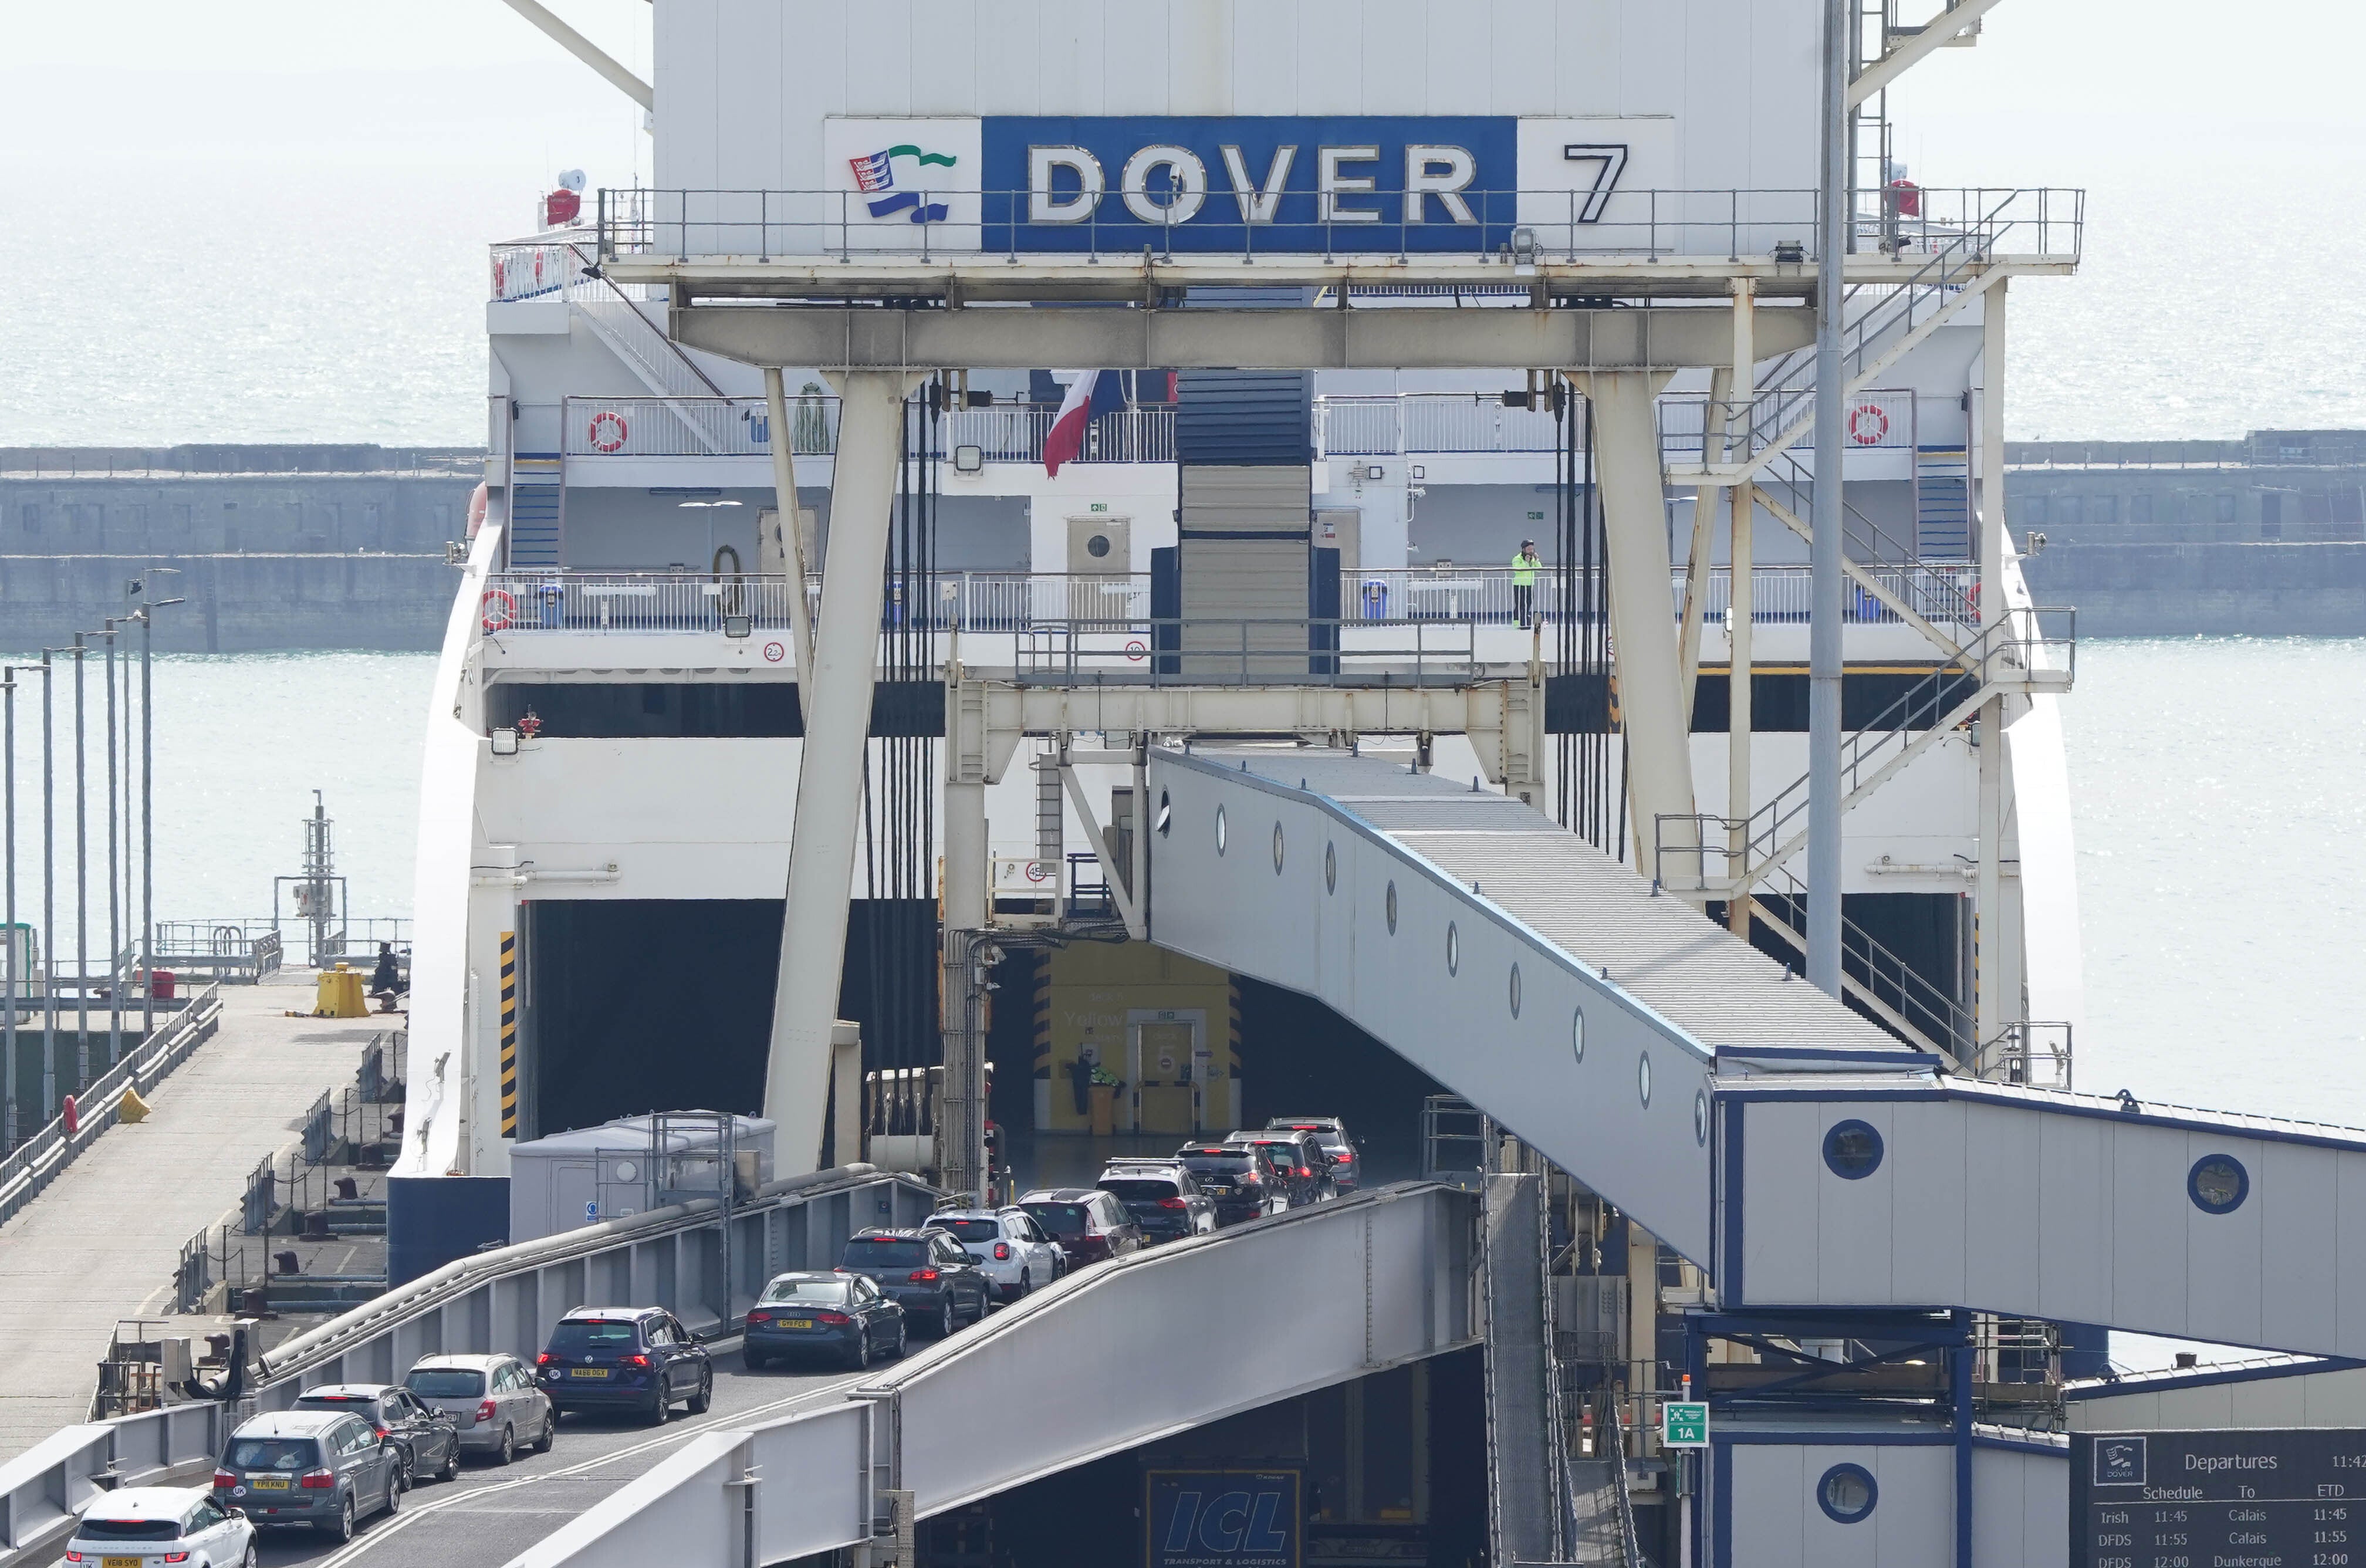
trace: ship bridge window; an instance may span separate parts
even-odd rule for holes
[[[797,685],[777,681],[704,682],[495,682],[486,693],[487,728],[514,728],[531,707],[544,739],[772,739],[803,737],[803,717]],[[882,682],[874,687],[871,728],[873,736],[942,736],[944,688],[936,682]]]

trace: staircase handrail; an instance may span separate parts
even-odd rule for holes
[[[1897,1020],[1955,1064],[1967,1064],[1965,1069],[1981,1077],[1968,1047],[1976,1032],[1972,1012],[1843,914],[1842,920],[1842,977],[1864,990],[1872,1000],[1897,1014]],[[1793,903],[1774,904],[1762,899],[1754,907],[1774,931],[1804,953],[1807,932],[1792,918]],[[1783,897],[1787,900],[1804,900],[1808,890],[1785,866],[1774,871],[1784,878]],[[1881,995],[1886,987],[1895,998],[1894,1001]]]
[[[1944,659],[1865,726],[1842,737],[1839,779],[1846,800],[1876,786],[1924,745],[1918,738],[1951,728],[1980,705],[1992,686],[2034,676],[2051,649],[2075,649],[2075,636],[2049,636],[2046,620],[2076,615],[2067,608],[2009,607],[1953,659]],[[1653,875],[1665,886],[1715,891],[1706,874],[1709,855],[1732,856],[1731,836],[1741,832],[1741,868],[1727,867],[1730,885],[1749,886],[1794,853],[1805,841],[1810,775],[1802,775],[1742,820],[1702,813],[1659,815]],[[1696,858],[1696,878],[1689,883],[1669,877],[1667,856]],[[1689,827],[1688,841],[1670,840],[1664,828],[1671,820]]]

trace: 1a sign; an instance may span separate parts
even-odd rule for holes
[[[1662,1447],[1680,1448],[1701,1448],[1708,1445],[1709,1412],[1707,1402],[1669,1401],[1662,1404],[1661,1439]]]

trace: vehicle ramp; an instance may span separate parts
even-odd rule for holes
[[[2366,1358],[2366,1132],[2030,1089],[1954,1076],[1520,802],[1379,758],[1313,748],[1248,745],[1153,751],[1149,937],[1159,945],[1321,999],[1707,1269],[1724,1306],[1949,1306],[2297,1352]]]
[[[1060,1471],[1246,1410],[1477,1342],[1473,1283],[1478,1205],[1470,1192],[1435,1182],[1389,1186],[1093,1265],[816,1405],[759,1427],[707,1433],[513,1561],[529,1566],[776,1562],[856,1544],[892,1530],[896,1517],[924,1518]],[[1264,1299],[1283,1280],[1294,1298],[1329,1310],[1276,1314],[1245,1338],[1222,1303]]]

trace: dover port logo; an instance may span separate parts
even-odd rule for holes
[[[858,191],[869,197],[868,210],[873,219],[884,219],[904,212],[912,223],[944,222],[950,216],[949,205],[932,198],[920,172],[931,166],[951,170],[959,166],[959,155],[928,150],[918,144],[907,142],[848,159]],[[910,175],[907,188],[897,187],[897,160],[907,161]]]
[[[2146,1482],[2146,1441],[2144,1436],[2099,1438],[2094,1441],[2092,1483],[2098,1485],[2141,1485]]]

